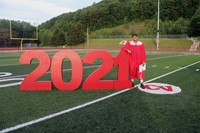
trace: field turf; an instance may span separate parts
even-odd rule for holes
[[[18,63],[22,52],[9,52],[0,52],[0,72],[8,72],[13,74],[9,77],[0,77],[0,128],[0,132],[4,132],[9,131],[23,133],[38,132],[36,133],[53,132],[76,132],[99,133],[116,132],[120,133],[141,132],[157,132],[168,133],[183,132],[187,133],[192,132],[200,132],[200,68],[200,54],[180,53],[147,53],[147,69],[145,75],[145,81],[148,82],[164,83],[179,86],[182,90],[180,93],[171,95],[162,95],[146,93],[141,91],[136,87],[132,89],[124,91],[117,90],[95,91],[84,91],[80,88],[74,91],[61,91],[54,87],[52,91],[19,91],[19,85],[7,87],[1,87],[2,85],[11,83],[8,81],[1,82],[6,78],[12,79],[18,77],[23,78],[38,66],[38,62],[35,58],[31,65],[23,65]],[[98,60],[92,65],[84,65],[84,79],[100,65],[102,61]],[[69,83],[71,74],[69,61],[65,60],[63,64],[63,73],[65,81]],[[116,79],[116,70],[115,68],[102,79]],[[38,80],[51,80],[50,73],[47,73]],[[80,54],[81,59],[88,51],[84,50],[73,50]],[[117,50],[111,50],[109,51],[114,57],[119,51]],[[52,117],[52,114],[58,113],[62,113],[62,111],[67,111],[59,116]],[[57,51],[46,51],[52,57]],[[106,98],[92,103],[90,102],[101,98]],[[95,66],[97,67],[90,68],[87,66]],[[86,106],[82,106],[87,103],[90,103]],[[109,99],[105,97],[109,95]],[[139,83],[137,80],[135,84]],[[77,106],[81,108],[76,109]],[[49,115],[51,118],[47,119]]]

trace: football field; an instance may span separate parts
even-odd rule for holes
[[[136,80],[135,84],[136,84],[135,88],[129,88],[122,90],[112,90],[86,91],[81,89],[82,83],[76,91],[61,91],[54,87],[53,87],[52,91],[19,91],[21,81],[38,66],[39,62],[35,58],[30,65],[19,64],[19,58],[23,52],[17,51],[5,51],[0,53],[0,132],[38,133],[51,132],[62,132],[99,133],[118,132],[116,133],[147,132],[154,132],[169,133],[182,132],[188,133],[195,132],[200,132],[200,54],[182,53],[167,53],[147,52],[147,69],[145,73],[145,83],[162,83],[177,86],[181,88],[181,92],[176,94],[168,94],[164,95],[147,93],[139,90],[137,84],[140,83]],[[84,73],[82,82],[101,65],[102,61],[98,59],[91,65],[83,65]],[[69,82],[71,78],[71,65],[69,60],[65,59],[63,63],[63,78],[65,82]],[[115,67],[106,75],[101,79],[113,80],[117,79],[117,71]],[[46,80],[51,81],[50,71],[49,71],[37,80],[42,81]],[[89,50],[72,50],[79,54],[82,59],[85,54],[89,52]],[[107,50],[114,56],[118,55],[119,50]],[[46,51],[51,57],[59,51]]]

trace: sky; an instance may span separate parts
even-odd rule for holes
[[[7,19],[25,21],[30,23],[34,25],[40,24],[52,18],[62,14],[62,13],[73,12],[79,9],[81,9],[85,7],[90,6],[95,2],[96,3],[100,2],[102,0],[0,0],[0,19]]]

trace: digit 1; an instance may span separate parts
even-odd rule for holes
[[[122,50],[121,50],[118,55],[114,58],[114,66],[118,66],[117,78],[118,79],[114,81],[114,88],[116,89],[120,89],[131,88],[132,84],[131,80],[129,80],[129,61],[130,55],[126,52]]]
[[[82,80],[83,72],[82,62],[80,57],[77,53],[70,50],[64,50],[55,54],[52,59],[51,72],[51,76],[53,84],[54,82],[55,87],[59,89],[60,90],[73,90],[77,89],[80,85]],[[69,83],[65,83],[63,80],[62,63],[65,58],[68,58],[71,62],[72,68],[72,72],[71,81]]]

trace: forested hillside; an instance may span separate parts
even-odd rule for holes
[[[157,0],[103,0],[100,2],[94,4],[86,8],[80,9],[74,12],[66,13],[51,19],[43,23],[39,27],[39,38],[42,45],[51,45],[58,46],[66,44],[67,45],[74,45],[79,44],[85,42],[87,29],[91,35],[124,35],[129,34],[132,32],[136,32],[140,34],[156,34],[157,16]],[[160,34],[187,34],[190,36],[200,36],[200,23],[200,0],[160,0]]]
[[[86,8],[78,10],[74,12],[63,14],[48,21],[40,25],[40,39],[43,44],[48,44],[57,45],[68,44],[68,45],[81,43],[85,41],[85,32],[89,26],[90,32],[106,28],[115,27],[119,25],[125,25],[130,26],[130,22],[138,22],[143,24],[147,28],[141,27],[141,30],[144,32],[138,31],[142,34],[156,34],[157,10],[157,0],[102,0],[102,1]],[[200,2],[199,0],[160,0],[160,8],[161,30],[161,34],[188,34],[190,28],[189,26],[191,19],[198,8],[199,8]],[[114,34],[126,34],[126,32],[119,31],[115,30]],[[53,38],[57,38],[57,40],[63,40],[56,43],[52,40],[56,40]],[[107,33],[101,32],[102,34]]]

